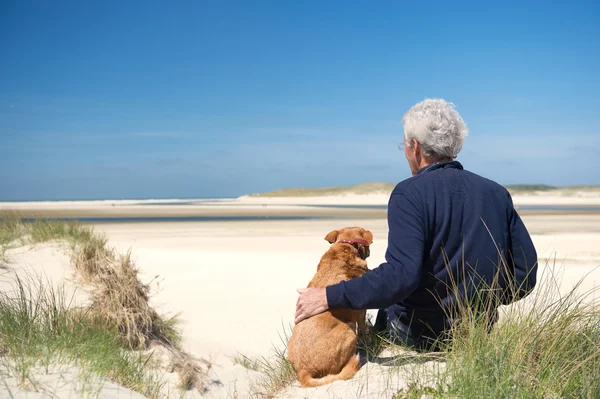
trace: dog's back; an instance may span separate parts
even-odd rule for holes
[[[359,360],[356,354],[357,334],[357,329],[364,325],[366,311],[362,310],[338,309],[333,309],[304,320],[294,327],[288,346],[289,359],[295,370],[302,386],[309,387],[324,385],[334,381],[351,378],[359,370]],[[333,245],[321,258],[315,275],[307,286],[321,288],[358,277],[368,271],[366,261],[357,256],[357,250],[349,245]],[[371,233],[361,229],[370,235],[369,243],[372,239]]]

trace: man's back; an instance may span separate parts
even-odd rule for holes
[[[444,328],[445,314],[457,301],[456,295],[473,300],[475,296],[483,300],[481,293],[476,287],[498,288],[502,293],[516,289],[508,286],[513,274],[513,252],[518,251],[519,261],[524,260],[526,267],[534,265],[537,259],[534,247],[524,226],[514,209],[511,197],[505,188],[492,181],[463,169],[457,161],[433,165],[415,176],[399,184],[393,192],[412,197],[423,205],[424,251],[422,277],[416,289],[392,309],[405,322],[410,322],[419,330],[419,324],[426,324],[436,332]],[[529,292],[535,284],[535,273],[526,283]],[[517,248],[513,247],[513,235],[519,243]]]
[[[464,170],[459,162],[453,161],[434,164],[422,169],[413,177],[398,184],[391,195],[388,208],[389,237],[385,263],[358,279],[327,288],[327,296],[331,307],[372,308],[386,308],[388,320],[398,320],[409,327],[415,335],[434,336],[448,327],[447,310],[457,303],[454,286],[458,288],[459,295],[473,297],[477,286],[494,284],[506,293],[513,291],[515,286],[522,288],[515,297],[504,297],[503,301],[508,302],[526,295],[535,285],[535,268],[537,254],[525,227],[514,209],[510,195],[505,188],[485,178]],[[502,264],[502,255],[508,261]],[[507,269],[509,274],[498,272]]]

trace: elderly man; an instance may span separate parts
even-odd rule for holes
[[[392,192],[388,205],[389,234],[385,262],[359,278],[322,288],[299,289],[295,323],[332,308],[379,309],[375,325],[376,329],[387,332],[393,340],[420,350],[431,350],[451,330],[458,305],[482,301],[489,305],[481,314],[488,315],[492,325],[497,319],[497,306],[521,299],[532,291],[536,282],[537,254],[529,234],[514,207],[509,192],[498,184],[468,171],[456,160],[468,132],[465,124],[452,104],[440,99],[427,99],[413,106],[404,116],[404,152],[413,176],[399,183]]]

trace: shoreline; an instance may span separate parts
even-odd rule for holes
[[[80,220],[84,223],[129,222],[191,222],[260,220],[311,219],[386,219],[389,195],[379,194],[312,197],[280,197],[276,198],[242,197],[234,199],[170,200],[73,201],[41,202],[8,202],[0,203],[0,212],[12,213],[19,218],[36,219]],[[593,215],[600,214],[600,197],[561,197],[534,195],[517,195],[512,199],[520,215]]]

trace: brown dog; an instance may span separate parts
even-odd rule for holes
[[[288,351],[289,359],[303,387],[314,387],[327,384],[337,380],[344,380],[353,377],[359,368],[359,359],[356,353],[357,347],[357,335],[364,330],[366,310],[331,309],[325,312],[306,319],[295,325],[288,343]],[[373,236],[371,232],[359,227],[348,227],[341,230],[333,230],[324,239],[333,244],[321,258],[315,275],[307,287],[324,287],[361,276],[369,270],[365,260],[370,254],[369,246],[372,242]]]

